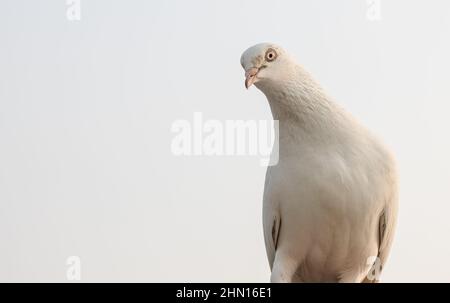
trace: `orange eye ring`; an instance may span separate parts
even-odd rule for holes
[[[265,57],[266,61],[270,62],[274,61],[277,57],[277,54],[275,50],[270,48],[266,51]]]

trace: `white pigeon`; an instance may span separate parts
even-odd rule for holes
[[[385,263],[392,244],[397,217],[398,201],[397,178],[394,158],[378,139],[331,99],[320,86],[285,50],[275,44],[263,43],[249,48],[242,54],[241,63],[245,71],[245,84],[247,88],[253,84],[266,95],[274,118],[279,121],[279,163],[267,169],[263,202],[263,219],[264,235],[272,282],[377,282],[382,268]]]

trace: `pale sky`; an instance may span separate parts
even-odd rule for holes
[[[450,97],[448,71],[450,67],[450,1],[381,1],[380,21],[367,19],[368,5],[364,0],[255,1],[137,1],[81,0],[81,21],[68,21],[66,1],[1,0],[0,8],[0,282],[65,282],[68,256],[80,256],[82,281],[211,282],[267,282],[270,275],[262,233],[261,211],[265,169],[256,157],[175,157],[171,151],[171,124],[178,119],[192,120],[194,112],[201,112],[206,119],[229,120],[271,120],[270,109],[262,93],[255,89],[244,90],[244,73],[239,63],[241,53],[252,44],[269,41],[282,45],[321,82],[329,94],[385,141],[396,154],[401,178],[400,213],[394,246],[382,277],[383,282],[450,282],[450,219],[450,149],[449,128]]]

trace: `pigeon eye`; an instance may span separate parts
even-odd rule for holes
[[[275,50],[271,49],[268,49],[265,55],[265,59],[269,62],[273,61],[277,58],[277,54]]]

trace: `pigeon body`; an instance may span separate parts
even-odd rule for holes
[[[262,43],[247,49],[240,59],[246,74],[246,87],[254,85],[266,95],[274,118],[279,121],[279,163],[267,169],[263,202],[263,219],[264,235],[272,282],[348,282],[377,281],[388,256],[393,239],[397,214],[397,176],[393,157],[378,139],[329,97],[315,80],[282,48],[274,44]]]

